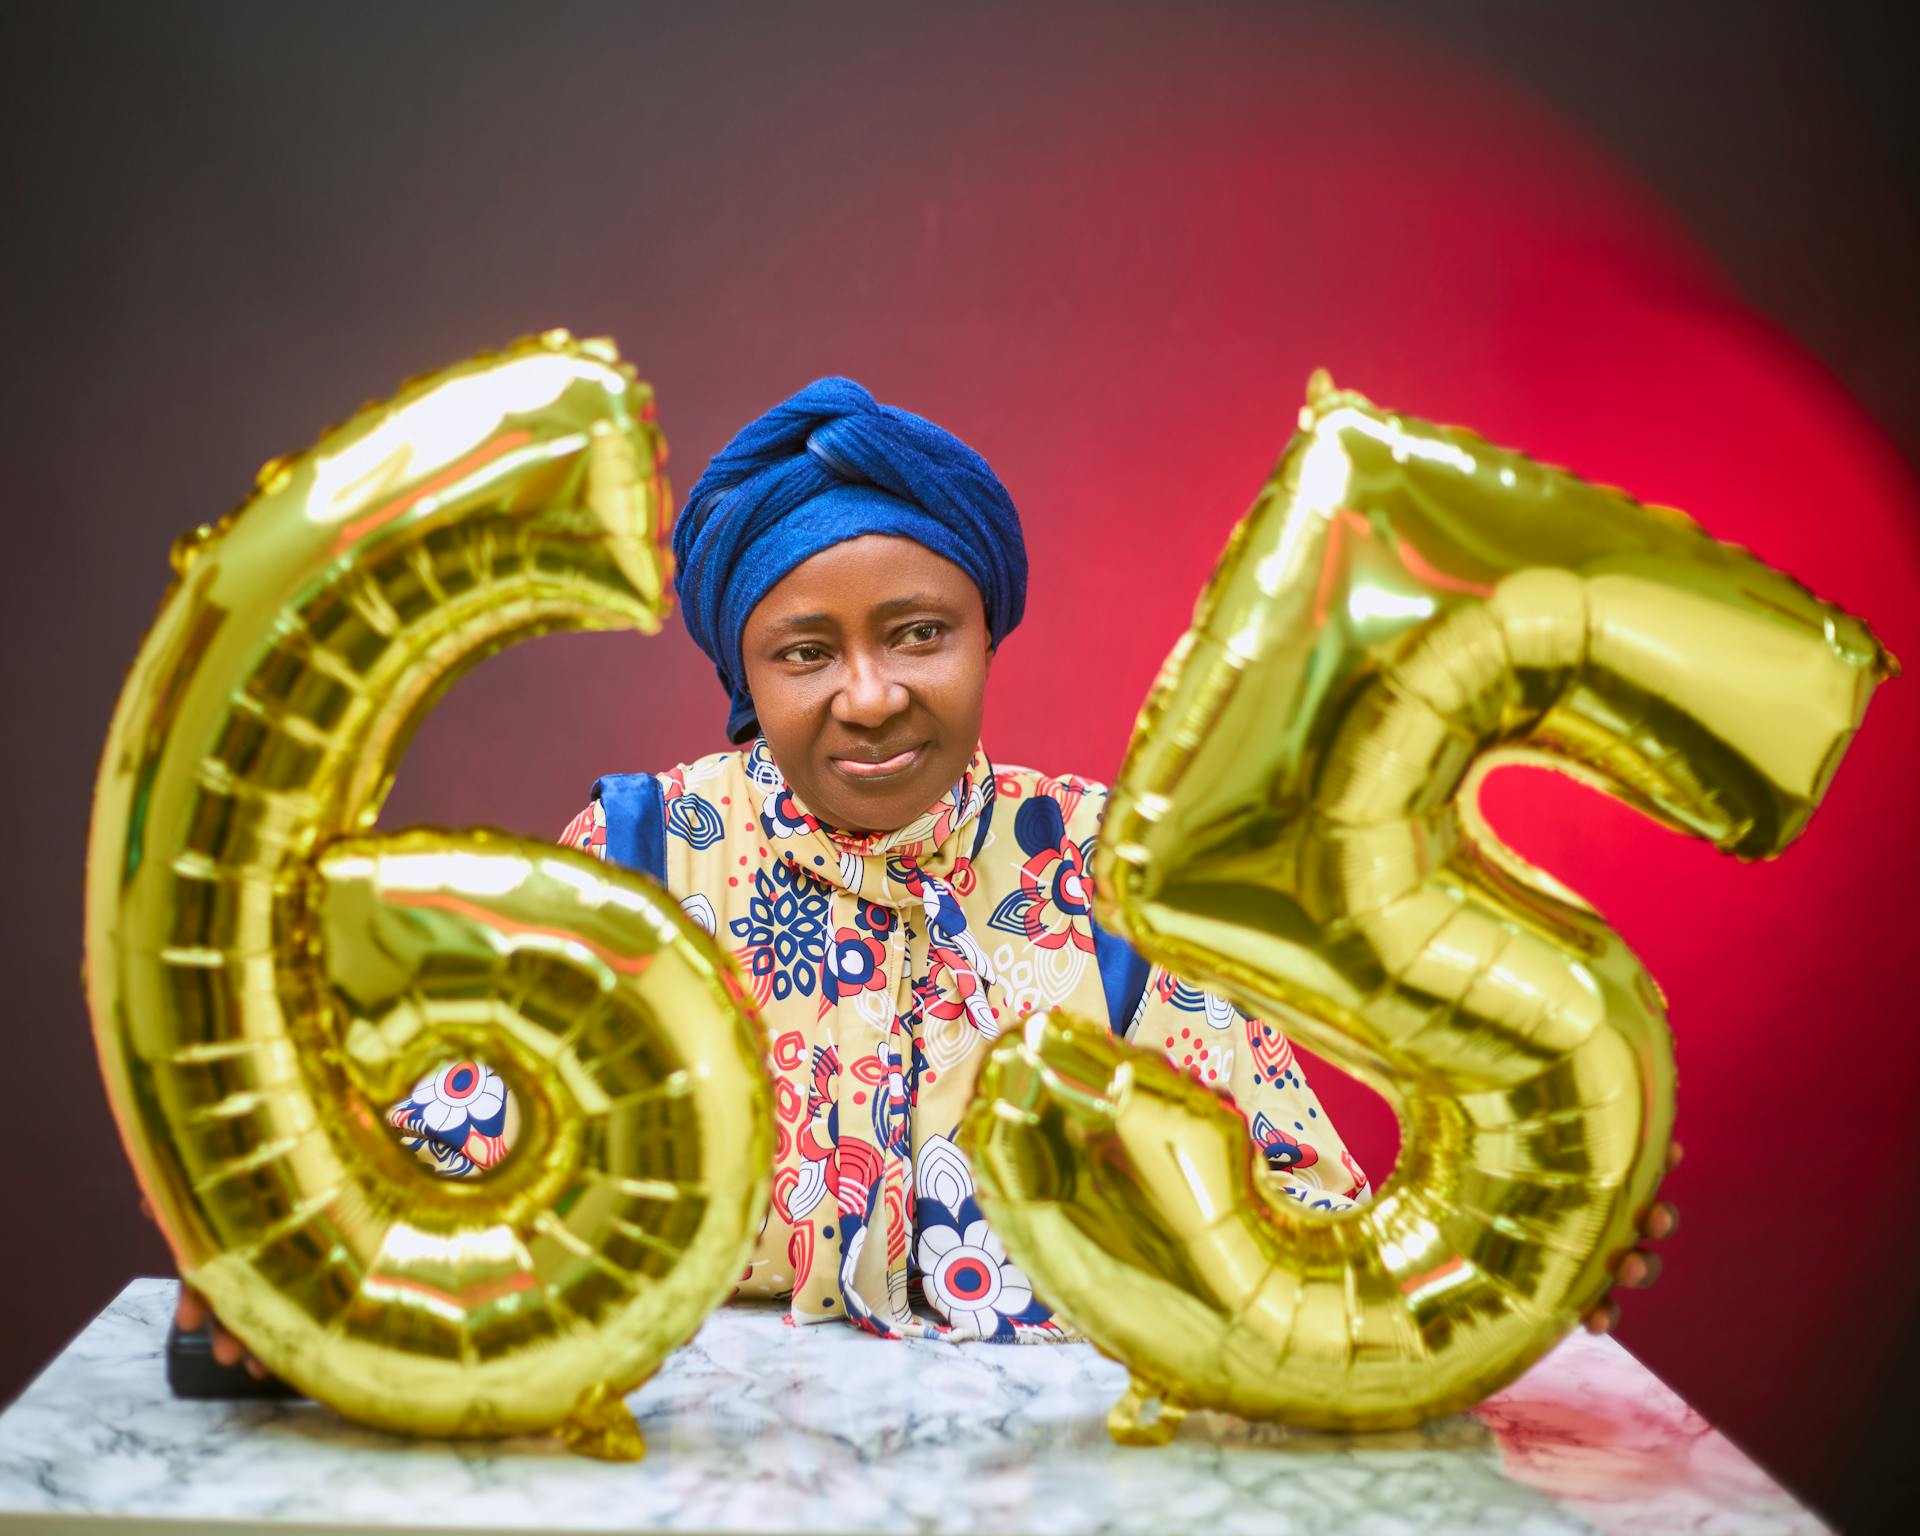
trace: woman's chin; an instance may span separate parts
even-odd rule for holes
[[[905,825],[927,809],[927,805],[913,800],[914,809],[904,809],[909,802],[896,791],[888,794],[848,795],[843,791],[819,812],[827,825],[847,838],[866,838],[884,835]]]

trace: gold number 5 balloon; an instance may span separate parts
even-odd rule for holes
[[[1451,430],[1385,413],[1316,375],[1299,431],[1230,547],[1146,705],[1108,811],[1095,865],[1101,914],[1153,958],[1281,1026],[1389,1096],[1404,1128],[1400,1165],[1375,1202],[1335,1220],[1306,1211],[1256,1176],[1245,1126],[1224,1102],[1165,1063],[1080,1020],[1044,1017],[992,1053],[966,1126],[991,1221],[1038,1290],[1134,1374],[1109,1424],[1121,1439],[1163,1439],[1188,1405],[1326,1428],[1398,1427],[1471,1405],[1517,1376],[1603,1295],[1661,1177],[1673,1114],[1673,1060],[1660,992],[1617,935],[1575,896],[1501,844],[1476,813],[1480,776],[1505,760],[1550,765],[1743,859],[1774,856],[1805,827],[1890,660],[1863,624],[1687,520]],[[1155,1396],[1170,1410],[1149,1427],[1140,1411]]]
[[[460,672],[509,642],[557,629],[660,627],[667,495],[650,394],[609,345],[553,333],[418,381],[261,474],[256,494],[229,520],[176,547],[177,577],[119,699],[98,781],[87,865],[87,983],[100,1058],[122,1138],[186,1278],[269,1368],[349,1416],[389,1430],[464,1437],[562,1427],[577,1448],[609,1457],[639,1455],[639,1434],[620,1399],[696,1328],[739,1271],[768,1198],[772,1101],[756,1022],[712,943],[651,882],[571,852],[487,832],[366,835],[413,729]],[[395,1142],[382,1110],[445,1057],[485,1059],[510,1080],[524,1119],[514,1153],[484,1180],[439,1180]]]

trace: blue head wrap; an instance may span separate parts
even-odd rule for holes
[[[996,644],[1020,622],[1028,569],[1018,514],[1007,492],[983,458],[953,435],[914,413],[880,403],[850,378],[819,379],[743,428],[713,459],[690,493],[674,528],[675,584],[689,632],[712,661],[731,698],[728,733],[738,743],[757,729],[740,654],[746,620],[770,589],[801,563],[837,543],[872,533],[911,538],[965,570],[981,591],[990,638]]]

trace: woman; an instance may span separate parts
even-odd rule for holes
[[[1368,1196],[1367,1179],[1332,1128],[1281,1034],[1137,957],[1093,922],[1087,870],[1107,792],[1099,784],[993,763],[978,741],[993,654],[1021,619],[1027,566],[1017,511],[986,462],[952,435],[838,377],[814,383],[740,431],[696,483],[673,533],[683,616],[730,696],[729,735],[739,748],[661,773],[603,777],[563,841],[654,875],[741,965],[764,1018],[778,1074],[778,1142],[773,1207],[738,1294],[789,1297],[795,1322],[847,1319],[880,1335],[1043,1341],[1067,1336],[983,1221],[955,1131],[985,1050],[1029,1013],[1054,1007],[1100,1018],[1232,1096],[1283,1192],[1319,1209],[1345,1209]],[[443,1172],[471,1174],[495,1163],[511,1143],[511,1098],[485,1068],[460,1062],[426,1078],[392,1119]],[[1650,1284],[1659,1261],[1636,1250],[1619,1267],[1620,1284]],[[1650,1216],[1648,1236],[1672,1230],[1670,1207]],[[915,1312],[909,1284],[917,1278],[930,1316]],[[1610,1301],[1588,1319],[1601,1329],[1616,1315]]]

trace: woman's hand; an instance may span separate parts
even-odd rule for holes
[[[213,1315],[205,1300],[183,1281],[176,1311],[176,1322],[183,1331],[195,1331],[204,1323],[208,1327],[212,1354],[216,1362],[223,1366],[243,1365],[250,1376],[257,1380],[265,1380],[269,1374],[265,1366],[233,1335],[225,1329]]]
[[[265,1366],[233,1335],[221,1326],[204,1299],[187,1284],[183,1276],[176,1311],[176,1324],[184,1332],[196,1332],[203,1324],[208,1327],[213,1358],[222,1366],[242,1365],[255,1380],[265,1380],[269,1374]],[[150,1220],[155,1220],[150,1203],[143,1197],[140,1202],[141,1213]]]
[[[1644,1289],[1661,1275],[1661,1256],[1638,1245],[1621,1261],[1615,1273],[1614,1289]],[[1642,1238],[1657,1241],[1669,1237],[1677,1230],[1678,1214],[1673,1203],[1662,1201],[1651,1206],[1642,1228]],[[1611,1292],[1608,1297],[1586,1314],[1583,1320],[1585,1327],[1594,1334],[1605,1334],[1619,1322],[1620,1309]],[[1676,1143],[1669,1146],[1666,1171],[1670,1174],[1682,1159],[1682,1148]]]

